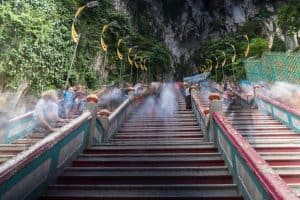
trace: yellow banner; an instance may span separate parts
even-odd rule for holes
[[[248,36],[245,34],[244,37],[247,41],[247,48],[246,48],[244,53],[245,57],[247,57],[249,53],[250,49],[250,44]]]
[[[226,63],[227,57],[226,59],[226,54],[223,50],[222,53],[224,57],[224,59],[221,66],[224,67]]]
[[[229,45],[232,47],[234,53],[232,59],[232,63],[235,63],[236,57],[236,49],[234,45],[232,44]]]
[[[219,62],[217,56],[216,56],[213,54],[211,55],[215,58],[216,62],[215,69],[218,69]]]
[[[147,71],[146,62],[148,59],[147,58],[143,60],[144,70]]]
[[[79,36],[77,32],[75,27],[75,23],[76,19],[79,15],[84,9],[86,6],[81,6],[83,7],[79,7],[76,12],[72,25],[71,30],[71,35],[74,42],[77,43],[79,42]]]
[[[127,58],[130,65],[133,65],[133,61],[130,56],[131,52],[132,52],[132,48],[129,48],[128,51]]]
[[[119,39],[117,45],[117,55],[119,59],[119,60],[123,60],[123,54],[120,52],[119,47],[121,43],[123,40],[124,39]]]
[[[137,54],[135,54],[134,57],[134,64],[137,69],[139,69],[139,66],[137,62],[136,63],[137,59],[136,61],[137,57]]]
[[[107,52],[107,46],[104,41],[102,37],[100,39],[101,46],[103,50],[103,51]]]
[[[101,32],[101,36],[100,41],[102,50],[105,52],[107,52],[108,45],[106,44],[103,38],[103,36],[104,32],[108,29],[109,25],[107,24],[105,25],[104,25]]]
[[[118,48],[117,50],[117,55],[119,59],[119,60],[123,60],[123,55],[119,50]]]
[[[76,12],[75,17],[76,19],[82,11],[83,11],[86,6],[81,6],[83,7],[79,7]]]
[[[103,26],[101,34],[105,34],[103,33],[108,29],[109,25],[107,24]]]
[[[71,33],[73,41],[77,44],[79,41],[79,36],[76,31],[74,22],[73,21],[71,29]]]

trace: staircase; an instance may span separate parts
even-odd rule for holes
[[[71,167],[66,168],[63,174],[58,177],[56,184],[48,186],[48,191],[39,199],[54,199],[58,200],[63,199],[100,199],[109,200],[113,199],[124,200],[129,200],[140,199],[144,200],[153,199],[180,199],[184,200],[197,199],[217,199],[227,200],[242,199],[237,191],[237,187],[233,182],[232,178],[221,156],[216,147],[211,143],[204,141],[203,136],[192,111],[185,109],[185,104],[183,99],[180,95],[178,98],[178,109],[170,116],[159,115],[154,112],[147,113],[142,112],[143,106],[132,114],[130,118],[121,128],[115,138],[108,144],[104,144],[87,149],[73,163]],[[153,106],[150,110],[156,111]]]
[[[9,160],[13,158],[18,154],[28,149],[28,148],[41,140],[47,136],[43,133],[39,132],[34,131],[36,132],[33,132],[23,138],[21,138],[9,144],[0,144],[0,165]],[[65,125],[67,123],[57,123],[55,128],[59,128]]]
[[[227,119],[233,126],[237,130],[245,137],[252,146],[280,176],[294,191],[300,198],[300,134],[295,133],[294,131],[284,125],[284,124],[261,112],[257,109],[251,108],[242,108],[238,106],[228,106],[224,105],[223,112]],[[208,107],[208,98],[199,93],[198,98],[204,107]]]

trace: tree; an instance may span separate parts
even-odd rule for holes
[[[268,51],[268,42],[267,40],[263,38],[257,37],[258,38],[253,38],[250,43],[250,48],[249,57],[253,57],[252,56],[259,58],[262,56],[263,52]]]
[[[281,52],[285,52],[287,50],[286,45],[276,34],[274,37],[273,43],[273,47],[272,45],[271,51]]]
[[[294,0],[279,8],[278,15],[278,23],[281,29],[284,33],[290,34],[294,34],[294,33],[299,31],[300,29],[300,3],[298,0]]]

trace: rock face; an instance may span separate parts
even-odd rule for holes
[[[176,63],[188,61],[193,54],[199,47],[198,45],[201,40],[214,39],[219,38],[230,32],[236,32],[239,26],[249,19],[254,17],[261,12],[267,12],[271,16],[275,14],[277,7],[288,0],[279,0],[275,1],[271,0],[133,0],[136,1],[140,1],[146,4],[146,10],[141,10],[140,12],[149,14],[155,19],[154,29],[161,30],[161,36],[172,55],[173,59]],[[132,0],[123,0],[127,5],[126,11],[132,16],[133,15],[132,11],[136,12],[136,9],[132,9]],[[122,0],[115,0],[120,6]],[[266,34],[272,36],[267,30]],[[146,21],[143,23],[150,23]]]

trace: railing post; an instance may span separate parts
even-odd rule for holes
[[[204,116],[205,114],[204,118],[203,127],[202,131],[203,131],[205,141],[210,141],[209,132],[208,128],[209,128],[210,117],[209,112],[210,114],[210,110],[208,108],[204,110]]]
[[[104,130],[104,135],[103,133],[102,140],[103,142],[107,142],[108,141],[109,121],[109,117],[110,113],[109,110],[105,109],[101,109],[103,110],[100,110],[99,115],[100,113],[100,120]]]
[[[223,113],[222,108],[222,104],[220,96],[216,93],[211,93],[209,96],[209,102],[210,100],[209,107],[209,111],[210,115],[209,120],[209,126],[208,133],[209,141],[212,142],[216,143],[215,135],[217,135],[214,132],[213,122],[213,118],[212,117],[214,112],[216,112]]]
[[[252,106],[256,108],[258,107],[257,100],[257,94],[260,93],[261,87],[258,85],[254,85],[253,88],[253,100],[254,102],[253,103],[255,104],[251,105],[250,103],[250,106]]]
[[[98,99],[97,95],[92,95],[94,94],[87,96],[87,103],[88,101],[86,108],[90,111],[92,115],[92,119],[91,119],[89,131],[86,147],[89,148],[92,146],[93,142],[94,135],[96,126],[96,119],[98,104],[97,104],[99,99]]]
[[[128,95],[131,100],[134,99],[135,93],[135,89],[132,87],[128,87]]]

